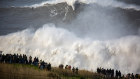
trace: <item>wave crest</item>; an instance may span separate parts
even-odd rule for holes
[[[56,28],[55,25],[51,24],[46,24],[41,28],[34,32],[28,29],[21,32],[19,32],[11,34],[4,36],[0,36],[0,50],[4,51],[4,53],[10,53],[27,54],[28,56],[32,55],[33,57],[37,56],[41,59],[45,60],[47,62],[51,62],[53,66],[57,66],[60,64],[65,64],[63,65],[69,64],[73,66],[76,66],[82,69],[86,69],[96,71],[96,68],[102,66],[105,68],[110,68],[119,69],[124,73],[132,72],[135,73],[140,73],[140,62],[139,58],[140,54],[140,42],[139,44],[140,37],[138,36],[129,36],[125,37],[115,40],[104,41],[100,41],[84,38],[80,38],[75,35],[71,32],[65,29],[60,28]]]
[[[117,0],[42,0],[44,1],[36,2],[35,4],[34,0],[32,4],[32,2],[29,4],[26,3],[26,4],[19,3],[22,5],[20,5],[16,2],[14,3],[13,1],[13,3],[9,1],[9,5],[8,6],[13,7],[28,8],[36,8],[46,6],[48,4],[53,4],[64,3],[64,2],[71,6],[73,9],[74,11],[75,9],[76,2],[77,3],[91,4],[95,5],[93,4],[97,4],[101,6],[108,7],[112,7],[126,9],[133,9],[139,11],[140,10],[140,6],[138,5],[132,4],[128,4],[124,2],[121,2]],[[7,6],[7,5],[3,3],[4,6]]]

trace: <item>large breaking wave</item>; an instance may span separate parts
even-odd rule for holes
[[[53,0],[45,1],[41,2],[22,6],[23,7],[38,7],[45,6],[45,4],[55,4],[63,2],[65,2],[71,6],[75,9],[75,4],[76,6],[77,1],[91,5],[87,6],[79,14],[75,15],[77,17],[73,18],[69,24],[61,22],[56,25],[54,23],[48,24],[48,23],[43,25],[43,26],[36,30],[28,29],[6,35],[0,36],[0,50],[2,50],[4,54],[5,53],[10,53],[27,54],[29,57],[30,55],[34,57],[37,56],[41,59],[45,60],[47,62],[51,62],[53,66],[57,66],[60,64],[64,64],[64,65],[68,64],[74,66],[84,69],[96,71],[96,68],[99,67],[110,68],[119,69],[124,73],[132,72],[135,73],[140,73],[140,59],[139,61],[140,53],[140,32],[138,29],[134,31],[134,26],[128,23],[125,15],[123,15],[119,14],[118,9],[116,12],[116,7],[122,8],[125,9],[129,9],[140,10],[139,6],[138,5],[130,4],[125,3],[114,0]],[[57,15],[55,15],[50,17],[51,18],[60,19],[59,16],[55,18],[58,14],[56,10],[53,12],[52,10],[52,13]],[[37,19],[43,18],[36,15]],[[32,10],[31,11],[31,16],[33,11],[35,12],[36,9]],[[63,16],[67,15],[68,11],[66,11],[66,12]],[[69,17],[65,17],[67,18],[71,18],[71,16]],[[22,17],[26,20],[28,19],[26,18]],[[136,34],[134,36],[134,33],[138,33]],[[94,4],[90,4],[91,3],[95,3]],[[65,9],[68,10],[69,8]],[[98,6],[103,6],[101,7]],[[105,8],[102,7],[107,7]],[[36,22],[39,20],[35,21]]]
[[[117,0],[42,0],[38,1],[34,0],[36,1],[29,0],[31,1],[26,0],[22,1],[14,0],[16,1],[9,1],[6,3],[2,3],[1,1],[1,7],[6,7],[4,6],[9,7],[15,7],[26,8],[30,7],[28,8],[35,8],[45,6],[48,4],[56,4],[60,3],[65,2],[73,8],[73,11],[75,9],[75,5],[78,1],[78,3],[93,4],[97,4],[103,6],[107,6],[126,9],[132,9],[140,11],[138,10],[140,10],[140,6],[138,5],[132,4],[128,4],[124,2],[121,2]]]
[[[80,38],[71,32],[62,28],[57,28],[52,24],[46,24],[41,28],[34,32],[28,29],[29,30],[24,30],[20,32],[15,33],[0,37],[0,50],[3,50],[5,54],[6,53],[12,53],[25,54],[30,55],[34,57],[37,56],[41,59],[45,60],[46,62],[50,62],[54,65],[52,66],[57,66],[62,63],[66,65],[67,64],[78,67],[82,69],[86,69],[96,71],[96,67],[101,67],[119,69],[124,73],[132,72],[136,73],[140,73],[140,59],[139,61],[140,53],[140,45],[139,40],[140,42],[140,37],[138,36],[129,36],[123,37],[119,39],[113,40],[104,41],[94,40],[87,38]]]

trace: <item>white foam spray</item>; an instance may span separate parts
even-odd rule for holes
[[[82,69],[86,69],[96,71],[96,68],[101,66],[106,68],[110,68],[119,69],[124,73],[132,72],[136,73],[140,73],[140,59],[139,61],[140,53],[140,45],[139,40],[140,42],[140,37],[138,36],[129,36],[125,37],[115,40],[102,41],[89,39],[84,38],[80,38],[76,36],[71,32],[65,29],[61,28],[57,28],[52,24],[47,24],[34,32],[33,32],[29,29],[18,32],[4,36],[0,36],[0,50],[4,51],[4,53],[12,53],[25,54],[30,55],[34,57],[37,56],[41,59],[45,60],[47,62],[51,62],[53,66],[57,66],[62,63],[66,65],[67,64],[78,67]]]
[[[75,2],[79,2],[87,4],[96,4],[106,7],[110,6],[108,7],[113,7],[127,9],[132,9],[140,11],[138,10],[140,10],[140,6],[133,4],[129,4],[122,2],[120,2],[116,0],[50,0],[48,1],[43,1],[43,2],[31,5],[27,6],[29,5],[22,6],[25,7],[34,7],[35,8],[43,6],[46,4],[55,4],[65,2],[69,5],[72,6],[73,10],[75,9]]]
[[[96,6],[89,6],[89,8],[88,8],[79,14],[75,20],[73,20],[71,24],[67,25],[70,29],[71,27],[72,32],[67,29],[66,30],[63,26],[60,28],[54,26],[56,25],[52,24],[46,24],[42,27],[35,31],[35,32],[30,29],[28,29],[18,32],[3,36],[0,36],[0,50],[4,53],[10,53],[27,54],[29,57],[30,55],[34,57],[36,56],[48,62],[52,63],[53,66],[59,66],[57,65],[62,64],[66,65],[67,64],[78,67],[81,69],[84,69],[96,71],[96,67],[100,67],[118,69],[122,71],[124,73],[129,73],[127,72],[134,73],[140,73],[140,59],[139,61],[140,53],[140,36],[138,35],[136,36],[127,34],[129,35],[127,36],[122,34],[127,32],[123,29],[127,29],[125,27],[127,26],[124,20],[123,16],[122,16],[115,14],[118,18],[114,17],[113,13],[117,13],[118,12],[114,12],[114,7],[112,13],[112,9],[103,9],[99,8]],[[109,4],[109,2],[97,0],[89,0],[104,6]],[[76,33],[72,31],[75,30],[76,29],[80,29],[75,31],[77,31],[84,32],[85,36],[86,37],[81,37]],[[96,39],[94,39],[99,37],[108,38],[108,39],[103,41],[102,38]],[[110,40],[110,36],[112,36],[116,37],[118,38]],[[113,5],[114,1],[115,0],[111,0],[110,5]],[[73,5],[73,2],[68,3],[72,5]],[[93,38],[89,36],[93,34]],[[88,0],[81,0],[86,2]],[[121,37],[119,39],[117,36]],[[79,33],[82,35],[84,34]]]
[[[140,6],[138,5],[133,4],[129,4],[122,2],[121,2],[117,0],[43,0],[37,1],[39,0],[32,0],[34,1],[30,0],[32,1],[24,0],[23,2],[16,0],[12,1],[8,0],[10,1],[2,4],[1,3],[1,7],[5,7],[3,6],[9,7],[13,7],[28,8],[36,8],[40,7],[45,6],[48,4],[56,4],[60,3],[65,2],[69,5],[72,6],[73,10],[75,9],[75,2],[79,2],[87,4],[97,4],[101,6],[112,7],[120,8],[127,9],[132,9],[140,11],[138,10],[140,10]]]

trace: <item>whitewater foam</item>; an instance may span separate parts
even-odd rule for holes
[[[88,39],[90,38],[81,38],[77,37],[74,33],[68,31],[68,30],[61,28],[56,28],[54,24],[47,24],[42,27],[41,28],[34,32],[31,30],[27,29],[20,32],[18,32],[4,36],[0,36],[0,50],[2,50],[4,54],[5,53],[10,53],[27,54],[29,57],[30,55],[34,57],[37,56],[41,59],[45,60],[47,62],[51,62],[53,66],[57,66],[60,64],[64,64],[64,65],[68,64],[73,66],[78,67],[81,69],[85,69],[95,71],[97,67],[120,69],[123,73],[133,72],[134,73],[140,73],[140,59],[139,61],[140,53],[140,45],[139,40],[140,42],[140,37],[138,36],[129,36],[114,40],[103,41]]]
[[[27,4],[29,5],[25,4],[21,6],[17,5],[19,6],[16,6],[17,2],[14,6],[14,7],[29,8],[35,8],[45,6],[48,4],[56,4],[65,2],[73,8],[73,11],[75,9],[75,5],[78,1],[79,3],[92,4],[97,4],[104,7],[112,7],[126,9],[133,9],[139,11],[140,10],[140,6],[138,5],[133,4],[129,4],[122,2],[121,2],[117,0],[45,0],[47,1],[42,1],[37,3]],[[13,6],[12,4],[11,6]]]
[[[134,73],[140,73],[140,59],[139,61],[140,53],[140,35],[134,36],[132,31],[136,31],[132,25],[127,22],[124,15],[119,14],[119,11],[111,7],[118,7],[126,9],[132,9],[139,10],[139,6],[127,4],[122,2],[120,2],[113,0],[58,0],[51,0],[49,1],[45,1],[40,4],[29,5],[24,7],[39,7],[49,3],[50,4],[55,4],[65,2],[71,6],[75,9],[75,2],[77,1],[82,2],[88,4],[92,4],[90,3],[97,4],[108,8],[102,8],[94,6],[95,5],[88,6],[77,15],[76,18],[72,19],[71,23],[67,24],[59,23],[58,25],[60,26],[56,26],[53,24],[47,24],[40,28],[35,31],[28,29],[18,32],[3,36],[0,36],[0,50],[2,50],[4,54],[9,53],[27,54],[29,57],[30,55],[34,57],[36,56],[48,62],[52,63],[53,66],[59,66],[57,65],[62,64],[66,65],[67,64],[84,69],[96,71],[96,68],[102,66],[100,67],[118,69],[122,71],[124,73],[129,73],[127,72]],[[58,11],[57,13],[56,10],[51,10],[49,15],[53,17],[58,15]],[[70,17],[67,17],[68,9],[70,8],[66,7],[66,12],[63,19],[64,20]],[[40,20],[42,18],[40,17],[36,17]],[[111,41],[112,38],[116,38],[112,40]],[[137,32],[140,34],[140,31]],[[60,18],[55,18],[58,19]],[[128,28],[131,27],[133,28]]]

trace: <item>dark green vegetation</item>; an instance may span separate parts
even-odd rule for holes
[[[71,70],[61,69],[54,67],[53,67],[51,71],[41,70],[37,68],[39,67],[31,65],[17,64],[4,64],[0,63],[0,79],[101,79],[103,76],[96,73],[91,72],[83,70],[79,70],[78,74],[72,72]]]

